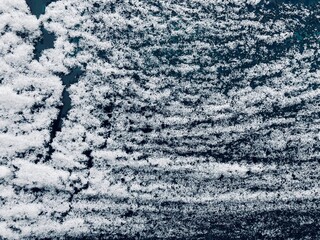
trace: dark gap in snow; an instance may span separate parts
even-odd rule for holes
[[[45,49],[53,48],[56,37],[54,34],[50,33],[42,26],[41,27],[41,31],[42,35],[39,41],[35,43],[35,47],[34,54],[36,60],[40,60],[39,59],[42,53]],[[39,18],[41,14],[44,14],[46,6],[53,2],[57,1],[55,0],[26,0],[26,2],[29,7],[32,14]]]
[[[59,113],[56,120],[53,122],[51,131],[50,136],[50,140],[48,146],[49,148],[47,156],[45,157],[45,161],[49,161],[54,150],[51,145],[53,140],[56,136],[57,132],[61,131],[63,119],[67,117],[68,113],[71,108],[71,99],[69,94],[68,89],[74,83],[78,82],[79,77],[83,74],[83,70],[80,67],[72,68],[68,75],[59,75],[65,87],[62,94],[62,106],[59,107]],[[39,41],[35,43],[34,56],[35,60],[39,60],[42,53],[45,49],[53,48],[56,37],[53,33],[49,33],[42,25],[41,27],[42,36]],[[26,2],[29,7],[32,14],[39,18],[41,14],[44,14],[46,6],[53,2],[57,0],[26,0]]]
[[[80,77],[83,73],[84,71],[79,67],[72,69],[69,74],[61,76],[60,76],[64,86],[65,86],[62,96],[62,99],[63,105],[59,114],[57,121],[58,121],[57,125],[53,126],[53,130],[54,132],[61,131],[62,124],[63,120],[67,117],[68,113],[71,108],[71,100],[70,95],[68,89],[72,84],[77,83]]]
[[[26,0],[26,2],[30,9],[32,14],[36,16],[38,19],[40,16],[40,15],[45,13],[45,10],[46,6],[53,2],[58,1],[56,0]]]
[[[36,60],[39,60],[41,55],[42,54],[43,50],[49,49],[54,47],[54,43],[56,39],[56,37],[54,34],[49,32],[42,26],[41,29],[42,35],[39,41],[35,43],[34,55]]]
[[[88,157],[87,168],[89,169],[93,167],[93,158],[91,154],[92,154],[92,150],[87,150],[82,153],[84,154]]]
[[[84,72],[80,67],[77,67],[73,69],[72,68],[69,74],[60,76],[63,82],[63,83],[66,87],[67,88],[71,86],[72,84],[77,83],[79,78]]]
[[[83,74],[84,71],[79,67],[72,69],[69,74],[65,75],[60,75],[60,77],[65,87],[62,93],[62,106],[59,107],[59,113],[56,119],[53,123],[50,135],[49,149],[47,154],[46,161],[49,161],[54,150],[51,145],[51,144],[56,136],[57,132],[60,132],[62,128],[63,120],[67,117],[68,113],[71,108],[72,105],[70,95],[68,91],[68,88],[73,84],[77,82],[78,82],[79,77]]]

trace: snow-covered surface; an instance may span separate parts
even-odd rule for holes
[[[315,239],[320,236],[318,228],[320,155],[319,114],[320,79],[319,60],[319,4],[312,6],[281,1],[275,4],[254,0],[229,0],[147,1],[59,0],[47,5],[45,13],[38,19],[32,14],[24,0],[0,0],[0,237],[12,239],[58,238],[95,239],[164,238],[251,239],[308,237]],[[56,36],[53,48],[44,50],[38,60],[34,60],[34,45],[41,38],[41,25]],[[59,131],[53,128],[59,114],[64,86],[70,94],[72,106]],[[60,77],[78,67],[84,70],[77,82],[65,87]]]

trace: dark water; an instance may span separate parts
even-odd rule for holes
[[[35,48],[34,55],[35,53],[35,59],[38,60],[39,60],[40,57],[43,51],[43,50],[53,48],[54,46],[54,42],[56,38],[55,35],[49,32],[43,27],[41,27],[41,29],[42,35],[40,40],[36,43]]]
[[[26,2],[30,9],[32,14],[34,14],[38,19],[40,16],[40,15],[45,13],[45,9],[47,5],[48,5],[52,2],[54,2],[57,0],[26,0]]]
[[[63,106],[60,112],[57,125],[54,125],[54,130],[57,131],[61,131],[62,123],[64,118],[65,119],[67,117],[68,113],[71,108],[71,99],[69,95],[69,93],[67,89],[73,84],[78,82],[79,77],[83,74],[83,70],[80,70],[82,69],[78,67],[73,69],[72,69],[69,74],[61,76],[60,76],[65,86],[62,97],[63,102]]]
[[[51,139],[50,144],[55,137],[57,132],[62,130],[61,129],[63,121],[67,116],[72,104],[71,99],[69,95],[68,88],[73,84],[77,82],[80,76],[84,72],[79,68],[75,68],[70,70],[69,74],[65,75],[59,74],[59,78],[60,77],[65,87],[62,94],[62,101],[63,105],[60,107],[60,111],[56,120],[53,122],[51,134]],[[41,25],[41,29],[42,35],[38,42],[35,43],[34,58],[37,60],[39,60],[42,54],[45,49],[49,49],[54,47],[54,42],[56,38],[54,34],[49,32]],[[57,0],[25,0],[30,9],[32,14],[34,14],[39,19],[40,15],[45,13],[46,6],[47,6],[51,3]],[[53,151],[50,146],[49,153],[49,158]]]
[[[41,28],[42,35],[39,41],[35,43],[35,48],[34,53],[36,61],[37,59],[38,61],[44,49],[54,48],[55,34],[48,32],[42,25]],[[42,13],[43,14],[44,14],[46,6],[52,2],[56,1],[54,0],[26,0],[26,2],[30,9],[32,14],[34,14],[38,19]]]

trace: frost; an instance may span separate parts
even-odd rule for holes
[[[44,188],[50,188],[65,189],[65,184],[67,181],[70,173],[60,170],[56,170],[50,166],[43,165],[30,163],[22,160],[13,161],[13,165],[19,169],[16,173],[16,177],[13,181],[15,184],[31,188],[31,187]]]
[[[10,176],[11,175],[11,171],[8,167],[2,166],[0,166],[0,179],[4,179]]]
[[[310,209],[319,192],[315,182],[319,172],[318,160],[319,156],[319,89],[319,42],[314,32],[318,18],[319,8],[306,5],[255,0],[129,1],[111,1],[91,0],[85,1],[61,0],[50,3],[39,19],[32,15],[24,0],[2,0],[0,4],[0,192],[2,207],[0,211],[0,237],[9,239],[50,238],[92,238],[108,236],[135,238],[194,238],[208,234],[198,224],[210,225],[213,214],[246,216],[241,211],[252,212],[279,208],[301,208],[294,200],[302,201]],[[37,61],[34,56],[36,42],[41,40],[41,27],[55,35],[54,46],[41,52]],[[303,30],[309,38],[300,39],[296,34]],[[71,77],[75,70],[81,72],[80,76]]]
[[[161,157],[157,158],[149,159],[150,164],[153,166],[165,167],[169,165],[171,161],[169,158],[159,158]]]
[[[33,103],[33,99],[29,97],[25,97],[17,94],[9,87],[8,87],[2,86],[4,87],[0,87],[0,103],[1,108],[5,108],[0,110],[4,110],[9,111],[11,110],[16,111],[20,111],[24,109],[24,108],[31,107],[31,106]]]
[[[0,211],[0,217],[6,219],[8,219],[12,217],[19,219],[19,218],[22,219],[26,217],[29,218],[35,218],[40,214],[41,210],[41,205],[39,204],[18,204],[18,205],[2,208]]]

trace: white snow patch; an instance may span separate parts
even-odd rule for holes
[[[16,174],[16,179],[13,180],[14,183],[21,186],[37,187],[42,188],[50,188],[65,189],[66,187],[64,183],[66,183],[70,174],[66,171],[58,170],[52,167],[41,164],[36,164],[21,160],[17,160],[12,163],[19,168]]]
[[[3,179],[9,177],[11,175],[11,171],[8,167],[4,166],[0,166],[0,179]]]

